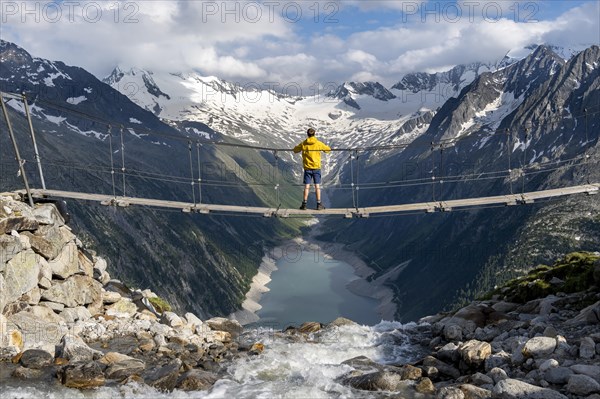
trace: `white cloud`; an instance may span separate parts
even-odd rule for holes
[[[347,35],[343,24],[329,26],[310,24],[311,33],[306,34],[307,25],[288,21],[292,14],[262,7],[260,18],[256,13],[256,1],[227,2],[229,10],[210,8],[222,6],[223,2],[183,1],[150,1],[117,3],[107,2],[81,2],[81,4],[102,4],[102,17],[94,22],[93,6],[85,15],[81,6],[75,9],[74,16],[63,14],[62,19],[51,23],[49,14],[36,21],[34,15],[12,14],[3,8],[2,38],[19,44],[34,55],[81,66],[100,77],[105,76],[117,64],[153,70],[184,71],[193,69],[208,75],[214,75],[233,81],[276,82],[281,86],[296,84],[306,87],[348,80],[378,80],[387,85],[395,84],[406,72],[441,70],[460,63],[499,60],[508,50],[530,44],[547,42],[562,45],[600,42],[599,2],[594,1],[575,7],[553,20],[526,23],[511,17],[507,7],[502,8],[504,18],[492,22],[479,12],[456,19],[430,16],[423,22],[419,14],[406,23],[398,12],[398,25],[378,27],[365,23],[362,31]],[[437,2],[360,1],[332,3],[343,11],[354,8],[360,19],[360,9],[378,8],[393,13],[409,4],[426,5],[431,9]],[[302,2],[303,16],[310,21],[313,2]],[[35,2],[12,3],[33,9]],[[319,1],[321,13],[329,2]],[[482,7],[493,1],[477,3]]]

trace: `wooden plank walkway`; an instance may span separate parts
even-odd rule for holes
[[[600,189],[600,182],[587,185],[583,185],[518,194],[473,198],[435,202],[428,202],[357,208],[333,208],[320,211],[313,210],[283,209],[264,207],[241,206],[212,204],[197,204],[173,201],[131,197],[114,197],[110,195],[51,190],[33,189],[31,194],[35,197],[55,197],[99,202],[104,205],[125,207],[133,205],[177,209],[187,212],[193,212],[207,214],[213,212],[219,213],[246,214],[258,214],[267,217],[278,217],[328,215],[348,217],[367,217],[371,214],[430,212],[446,212],[456,209],[481,206],[502,205],[506,206],[532,203],[537,200],[584,193],[589,194],[597,194]],[[25,190],[18,190],[19,195],[26,195]]]

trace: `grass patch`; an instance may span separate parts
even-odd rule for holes
[[[148,298],[149,302],[152,304],[156,311],[162,314],[162,313],[167,311],[171,311],[171,305],[168,303],[163,299],[159,297],[151,297],[153,298]]]

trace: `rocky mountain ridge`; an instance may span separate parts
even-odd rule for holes
[[[360,203],[374,205],[396,203],[400,197],[406,202],[440,201],[561,187],[599,181],[598,169],[599,85],[599,46],[589,47],[566,62],[549,48],[541,46],[526,58],[499,71],[483,73],[464,89],[458,97],[447,101],[433,117],[427,130],[412,141],[403,151],[379,160],[362,155]],[[343,224],[344,234],[337,234],[342,225],[336,221],[326,221],[323,240],[347,243],[350,249],[355,248],[372,268],[380,271],[373,275],[374,279],[406,261],[411,262],[390,285],[395,290],[400,309],[396,317],[409,321],[430,312],[431,306],[447,306],[457,298],[448,290],[439,290],[446,285],[462,286],[468,292],[480,283],[527,267],[538,262],[547,262],[574,250],[590,250],[598,247],[598,197],[578,196],[516,208],[480,209],[424,215],[409,215],[383,221],[361,220]],[[333,203],[337,206],[352,206],[346,195]],[[426,288],[430,294],[426,299],[418,294]],[[478,273],[484,269],[488,271],[487,278]],[[381,188],[369,190],[369,184]]]
[[[189,123],[182,127],[168,125],[83,69],[33,57],[17,45],[3,41],[0,45],[0,89],[5,92],[26,93],[31,111],[47,187],[75,191],[193,201],[190,183],[190,152],[184,128],[189,128],[219,140],[223,137],[201,123]],[[72,217],[72,226],[84,242],[97,248],[107,260],[112,275],[133,285],[151,286],[176,309],[192,311],[202,317],[210,315],[226,315],[238,309],[262,258],[262,248],[272,239],[291,234],[294,228],[276,221],[237,219],[210,216],[205,218],[157,209],[133,209],[93,206],[73,201],[68,204]],[[263,205],[272,199],[272,187],[268,193],[259,185],[248,185],[260,179],[268,182],[272,159],[257,153],[241,154],[213,148],[201,148],[200,165],[194,152],[194,176],[201,170],[205,181],[201,199],[206,202],[225,203],[232,198],[243,198],[247,204]],[[8,111],[25,165],[26,173],[32,186],[41,187],[22,102],[12,99],[7,101]],[[0,191],[22,189],[22,180],[12,171],[18,169],[8,135],[0,136]],[[259,166],[258,176],[245,173],[247,164]],[[138,258],[139,252],[147,255],[141,268]],[[123,173],[121,162],[125,162],[125,173],[116,174],[116,164]],[[194,192],[198,200],[197,184]]]

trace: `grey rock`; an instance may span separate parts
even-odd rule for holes
[[[443,331],[444,338],[449,341],[461,341],[463,338],[462,328],[458,325],[456,324],[453,324],[446,326]]]
[[[243,330],[243,328],[238,321],[224,318],[220,317],[216,317],[205,321],[205,323],[213,330],[221,331],[225,331],[231,333],[233,337],[237,337]]]
[[[554,390],[533,385],[527,383],[516,379],[506,379],[497,383],[492,392],[495,399],[568,399],[566,396]]]
[[[550,383],[555,384],[565,384],[569,381],[570,376],[574,374],[572,370],[568,368],[564,367],[555,367],[557,368],[552,368],[548,370],[544,373],[544,379]]]
[[[102,299],[104,304],[108,304],[109,305],[117,302],[121,300],[122,299],[121,295],[117,292],[111,291],[103,291],[102,294]]]
[[[531,357],[538,358],[547,356],[553,353],[556,347],[557,343],[556,338],[542,337],[534,337],[527,341],[523,347],[522,352],[525,357]]]
[[[34,369],[42,369],[49,366],[53,364],[54,358],[53,354],[41,349],[29,349],[24,351],[19,361],[21,365],[27,368]]]
[[[21,366],[18,366],[11,374],[11,376],[18,379],[27,380],[36,380],[41,379],[46,373],[44,369],[32,369]]]
[[[48,301],[40,301],[39,306],[47,307],[48,308],[52,310],[56,313],[60,313],[65,310],[65,305],[61,303],[54,302]]]
[[[501,301],[494,304],[492,306],[493,309],[499,312],[504,312],[504,313],[513,311],[515,309],[519,306],[517,303],[514,303]]]
[[[573,374],[569,379],[566,387],[567,391],[575,395],[586,396],[591,394],[600,392],[600,385],[597,381],[590,377],[586,375],[580,374]]]
[[[59,211],[57,209],[54,204],[38,204],[32,211],[33,215],[38,222],[42,225],[54,225],[61,226],[65,224],[65,222]]]
[[[426,366],[434,367],[442,374],[455,379],[461,376],[461,374],[458,369],[435,358],[431,356],[428,356],[423,359],[423,365]]]
[[[500,381],[502,381],[508,379],[508,375],[507,375],[506,371],[498,367],[491,369],[488,373],[488,374],[496,384]]]
[[[78,254],[78,267],[80,272],[89,277],[92,278],[94,277],[93,266],[92,260],[87,257],[82,251],[78,251],[77,256]]]
[[[492,378],[486,375],[479,372],[472,374],[469,379],[471,383],[478,386],[494,384],[494,382]]]
[[[154,369],[144,375],[144,379],[147,384],[161,391],[173,391],[176,387],[179,376],[179,371],[182,364],[181,360],[175,359],[165,365]]]
[[[86,308],[82,306],[79,306],[75,308],[67,308],[62,311],[60,315],[67,323],[71,324],[77,321],[84,321],[88,320],[92,318],[90,311]]]
[[[589,337],[585,337],[581,339],[581,341],[579,349],[579,357],[580,357],[584,359],[591,359],[595,356],[596,350],[596,345],[593,339]]]
[[[123,298],[106,308],[106,315],[113,316],[123,318],[129,318],[136,314],[138,309],[137,305],[127,298]]]
[[[544,338],[545,337],[555,338],[558,334],[557,330],[552,326],[547,326],[544,331],[543,334]]]
[[[453,363],[457,362],[460,358],[460,354],[458,350],[459,348],[458,344],[453,342],[449,342],[449,343],[445,345],[437,351],[436,356],[440,360],[449,362]]]
[[[103,354],[101,351],[95,350],[89,347],[80,337],[68,334],[63,337],[61,351],[61,356],[73,363],[78,362],[88,362],[100,358]]]
[[[364,373],[370,373],[383,370],[383,366],[375,362],[369,358],[365,356],[358,356],[353,358],[345,360],[340,364],[348,365]]]
[[[173,312],[165,311],[162,315],[160,321],[164,324],[169,326],[173,328],[180,328],[184,326],[184,322],[178,315]]]
[[[482,364],[491,354],[491,346],[489,343],[475,340],[471,340],[461,345],[460,345],[458,350],[460,354],[462,359],[467,365],[474,366],[478,366]]]
[[[203,324],[202,320],[192,313],[189,312],[184,315],[184,317],[187,325],[191,330],[195,332],[197,328],[198,329],[202,329],[201,328]]]
[[[55,284],[49,289],[42,293],[42,299],[53,302],[61,303],[68,307],[75,307],[90,304],[96,301],[101,301],[101,284],[88,276],[74,275],[63,282]]]
[[[146,366],[145,362],[139,359],[129,357],[126,359],[122,359],[110,365],[105,371],[106,377],[110,379],[116,379],[121,380],[128,377],[136,374],[138,375],[142,374]]]
[[[42,226],[34,232],[26,232],[22,233],[29,238],[32,247],[35,252],[45,257],[46,259],[51,260],[55,259],[61,252],[64,247],[74,236],[65,228],[61,228],[52,224],[51,226]]]
[[[107,273],[109,272],[104,271],[97,277],[93,277],[104,285],[106,285],[111,280],[111,276]]]
[[[100,365],[96,362],[90,362],[88,363],[70,364],[58,371],[58,376],[63,385],[70,388],[86,389],[96,388],[105,385],[105,378]]]
[[[405,381],[403,381],[400,374],[384,370],[357,376],[352,376],[342,379],[343,383],[357,389],[369,391],[396,391],[407,384]]]
[[[459,388],[457,387],[447,386],[441,388],[436,395],[436,399],[465,399],[465,395],[463,391]]]
[[[559,362],[557,360],[553,359],[549,359],[542,361],[538,368],[541,372],[545,372],[550,369],[553,368],[555,368],[559,366]]]
[[[600,323],[600,301],[599,301],[581,310],[577,316],[567,322],[567,324],[573,325],[590,324],[596,324]]]
[[[6,284],[4,277],[2,273],[0,273],[0,314],[3,314],[4,309],[7,303],[6,296],[7,289]]]
[[[554,304],[559,298],[553,295],[549,295],[541,300],[539,304],[539,311],[540,315],[548,315],[557,309],[554,306]]]
[[[99,271],[101,273],[106,271],[107,269],[107,263],[105,259],[98,257],[94,257],[94,269]]]
[[[183,391],[191,391],[206,390],[212,387],[218,379],[218,376],[210,372],[199,370],[189,370],[180,376],[177,382],[176,388]]]
[[[20,300],[25,302],[30,305],[34,306],[38,304],[39,304],[41,297],[41,293],[40,289],[36,286],[30,291],[26,293],[21,296]]]
[[[40,264],[43,258],[36,254],[31,249],[20,253],[12,258],[6,265],[4,276],[5,290],[3,290],[5,303],[9,303],[15,301],[25,293],[38,286],[38,278],[40,270]]]
[[[492,398],[492,393],[490,390],[480,387],[469,384],[460,384],[459,389],[463,392],[465,399],[488,399]]]
[[[581,374],[589,376],[600,382],[600,366],[596,365],[575,364],[577,365],[573,365],[569,368],[574,371],[577,374]]]
[[[80,272],[78,250],[77,245],[73,242],[68,242],[62,249],[57,257],[49,262],[50,267],[54,275],[62,279],[66,279],[75,274]]]
[[[329,322],[328,327],[338,327],[350,325],[357,325],[357,323],[349,319],[342,317],[338,317],[330,323]]]
[[[21,242],[18,237],[12,235],[6,234],[0,234],[0,272],[4,271],[5,264],[10,260],[22,250]]]
[[[6,216],[0,215],[0,233],[6,234],[10,234],[14,230],[18,232],[25,231],[30,231],[35,230],[39,227],[39,223],[36,219],[31,216],[31,212],[29,211],[29,215],[15,216]]]
[[[55,346],[59,344],[68,330],[62,318],[54,313],[51,309],[41,306],[36,306],[11,316],[7,319],[12,323],[18,327],[22,334],[24,347],[26,349],[40,348],[45,350],[52,354],[55,352]]]
[[[512,364],[517,365],[524,363],[526,359],[524,355],[523,350],[525,347],[525,343],[524,343],[520,345],[512,352],[511,359]]]

